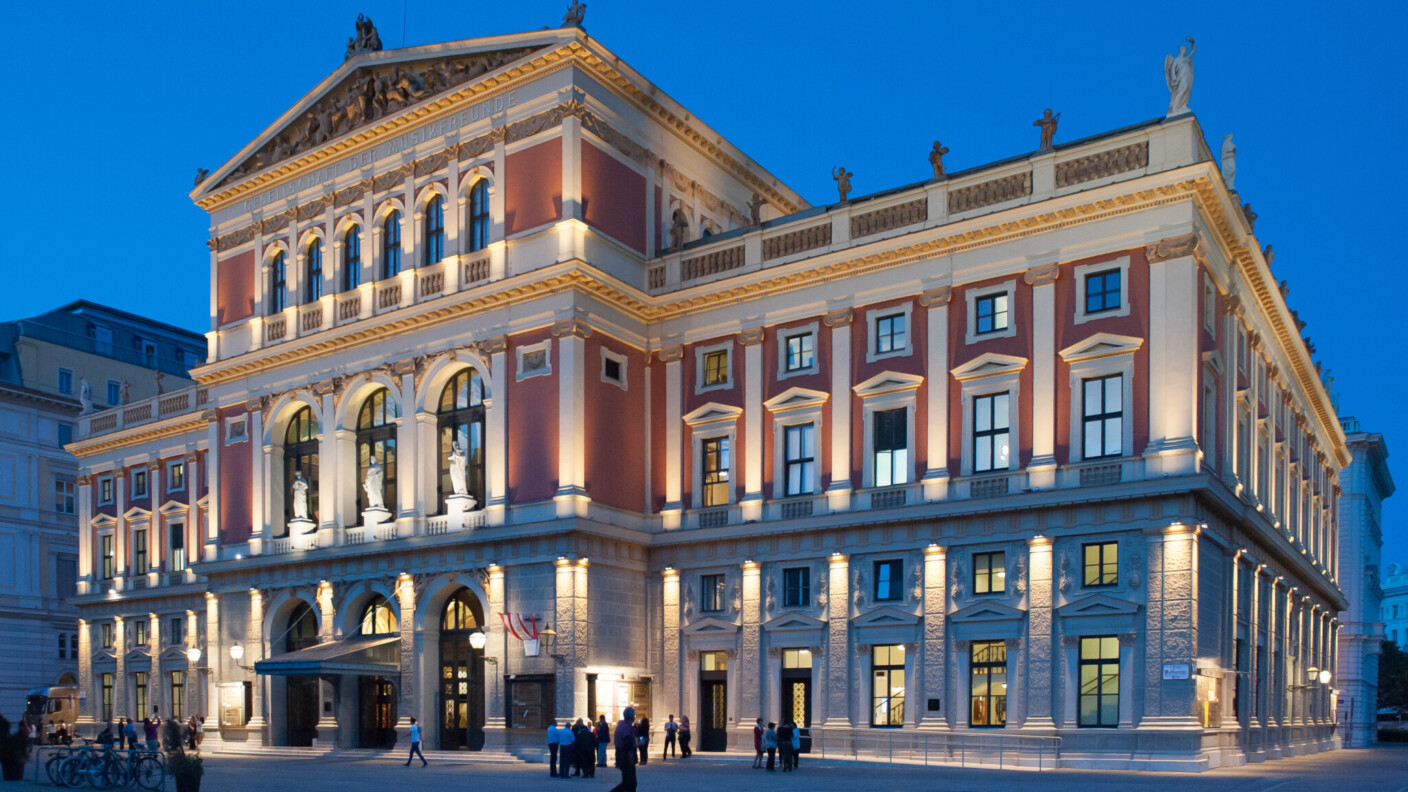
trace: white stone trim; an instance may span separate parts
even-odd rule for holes
[[[521,381],[528,378],[552,374],[552,366],[551,351],[552,339],[546,339],[535,344],[518,346],[515,349],[516,356],[515,381]],[[528,371],[524,370],[525,355],[542,350],[544,354],[544,367]]]
[[[914,349],[914,327],[912,319],[913,303],[909,301],[900,304],[866,311],[867,334],[866,341],[866,362],[870,363],[890,358],[911,356]],[[903,348],[883,353],[876,352],[877,330],[878,319],[902,313],[905,320],[905,344]]]
[[[601,353],[601,369],[600,374],[602,382],[608,383],[624,390],[628,390],[628,357],[610,350],[604,345],[600,347]],[[606,372],[606,364],[608,360],[619,363],[621,376],[619,380],[610,378]]]
[[[815,495],[822,493],[822,461],[821,454],[822,411],[829,394],[795,386],[765,402],[764,406],[773,414],[774,482],[773,498]],[[785,468],[785,428],[809,424],[814,425],[814,441],[816,445],[812,480],[809,492],[790,496],[786,495]]]
[[[691,503],[693,508],[704,508],[702,501],[702,441],[723,437],[729,439],[728,492],[728,506],[736,503],[737,437],[738,431],[737,426],[738,418],[744,413],[741,408],[710,402],[684,416],[682,420],[690,427],[691,437],[692,484]]]
[[[183,492],[188,488],[187,479],[189,472],[184,459],[171,459],[166,464],[166,477],[167,485],[166,492]],[[172,482],[174,478],[172,472],[178,464],[181,468],[181,486],[178,488],[173,486]]]
[[[694,394],[698,395],[708,392],[724,390],[731,390],[737,381],[733,371],[735,359],[733,352],[734,341],[730,339],[706,346],[694,346],[694,353],[696,373],[694,383]],[[724,383],[708,386],[704,385],[704,361],[707,354],[718,351],[725,351],[727,358],[726,379]]]
[[[965,344],[969,345],[994,338],[1008,338],[1016,336],[1018,314],[1015,303],[1016,280],[1012,279],[993,286],[982,288],[972,288],[965,290],[966,311],[965,316],[966,327]],[[1008,325],[1006,329],[978,335],[976,331],[976,303],[979,298],[1001,294],[1006,293],[1008,301]]]
[[[819,322],[812,322],[806,325],[781,328],[776,331],[777,371],[777,380],[781,381],[794,377],[816,374],[819,369]],[[813,345],[812,365],[792,371],[787,371],[787,340],[791,337],[795,337],[808,334],[812,337]]]
[[[1129,274],[1130,257],[1124,256],[1117,259],[1096,263],[1079,265],[1074,268],[1076,288],[1074,324],[1078,325],[1102,319],[1128,316],[1131,309]],[[1086,278],[1091,274],[1100,273],[1117,268],[1120,274],[1120,305],[1118,309],[1091,313],[1086,313],[1086,293],[1085,288]]]
[[[862,487],[876,487],[874,473],[873,416],[875,412],[902,408],[906,410],[906,449],[908,456],[905,482],[892,482],[895,486],[912,483],[915,478],[916,455],[915,450],[915,416],[917,400],[917,389],[923,382],[923,376],[886,371],[857,384],[853,389],[862,402],[863,440],[863,468]]]
[[[226,417],[225,422],[225,445],[232,445],[237,443],[249,441],[248,420],[248,414],[243,414],[238,416]]]
[[[1070,397],[1070,433],[1069,444],[1070,462],[1084,461],[1084,397],[1083,380],[1119,374],[1122,379],[1121,387],[1122,413],[1121,454],[1117,457],[1099,457],[1099,459],[1117,459],[1131,456],[1133,440],[1133,404],[1134,354],[1143,345],[1143,339],[1106,333],[1097,333],[1060,351],[1060,355],[1069,365],[1068,385]]]
[[[1009,396],[1009,470],[1018,470],[1020,466],[1020,374],[1028,363],[1028,359],[994,353],[987,353],[952,370],[952,375],[960,382],[962,418],[961,457],[961,475],[973,475],[973,401],[975,397],[1006,392]],[[982,473],[995,473],[1000,471],[994,470]]]
[[[98,477],[95,483],[97,490],[97,505],[110,505],[114,503],[116,499],[116,488],[115,479],[112,475]],[[112,497],[105,499],[102,497],[103,489],[103,485],[105,482],[109,484]]]

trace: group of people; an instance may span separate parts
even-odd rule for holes
[[[150,717],[145,717],[139,722],[129,718],[119,718],[116,729],[110,720],[97,737],[97,743],[104,745],[117,744],[119,750],[137,750],[143,748],[150,752],[160,751],[160,731],[163,721],[154,709]],[[203,739],[204,717],[193,715],[185,722],[181,724],[181,741],[188,750],[198,750]],[[139,723],[141,728],[140,737],[138,731]]]
[[[607,747],[614,748],[616,765],[622,775],[622,781],[611,792],[633,792],[636,788],[635,766],[648,764],[651,725],[648,717],[636,718],[634,708],[627,707],[613,730],[603,713],[594,724],[580,718],[574,722],[566,719],[560,727],[555,720],[548,726],[546,738],[549,755],[550,778],[595,778],[595,769],[607,767]],[[677,758],[692,755],[690,724],[686,716],[677,723],[672,713],[663,728],[665,737],[661,760],[668,759],[672,752]]]
[[[580,718],[573,722],[568,718],[560,728],[555,720],[547,728],[547,742],[549,750],[550,776],[565,779],[575,777],[594,778],[596,767],[606,767],[606,750],[611,741],[611,730],[604,713],[595,724]]]
[[[784,772],[790,772],[797,769],[801,743],[801,732],[792,721],[784,723],[779,727],[775,722],[768,722],[764,728],[763,718],[758,718],[755,723],[753,736],[755,752],[754,769],[765,769],[769,772],[775,771],[776,755],[780,752]],[[766,754],[766,764],[764,767],[764,754]]]

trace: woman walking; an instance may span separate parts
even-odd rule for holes
[[[687,758],[693,754],[690,745],[691,737],[690,722],[688,716],[682,716],[678,734],[679,744],[682,757]]]

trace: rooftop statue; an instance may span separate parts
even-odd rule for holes
[[[761,224],[761,208],[766,205],[766,201],[755,191],[747,205],[750,213],[750,223],[755,226]]]
[[[672,219],[670,229],[670,250],[679,250],[686,240],[685,238],[689,229],[689,222],[686,214],[682,208],[676,208],[672,214]]]
[[[838,166],[833,168],[832,173],[833,179],[836,180],[839,197],[839,202],[843,203],[848,200],[848,193],[852,190],[851,179],[854,174],[846,171],[845,166]]]
[[[199,168],[198,167],[195,179],[195,185],[198,186],[209,176],[209,169]]]
[[[1220,160],[1221,172],[1226,186],[1229,191],[1235,191],[1236,163],[1236,147],[1232,140],[1233,134],[1229,133],[1225,137],[1221,147]]]
[[[935,178],[946,176],[942,159],[944,154],[948,153],[950,149],[944,146],[938,141],[934,141],[932,150],[929,155],[929,160],[933,169],[933,174]]]
[[[80,378],[80,392],[79,397],[81,408],[80,414],[86,415],[92,413],[94,409],[92,397],[92,388],[89,382],[84,378]]]
[[[356,29],[356,35],[348,39],[345,56],[348,59],[363,52],[378,51],[382,50],[382,43],[372,20],[359,12],[355,25]]]
[[[1189,101],[1194,78],[1193,56],[1196,46],[1193,38],[1188,37],[1188,46],[1180,46],[1178,56],[1166,55],[1165,66],[1165,74],[1167,85],[1171,95],[1167,116],[1171,117],[1189,112]]]
[[[578,0],[574,0],[568,7],[563,19],[562,27],[572,27],[583,28],[586,5]]]
[[[1043,117],[1033,122],[1032,124],[1041,128],[1040,144],[1039,151],[1048,151],[1053,149],[1053,140],[1061,113],[1055,113],[1053,117],[1052,109],[1047,108],[1044,113]]]

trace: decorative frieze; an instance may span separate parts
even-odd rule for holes
[[[551,333],[555,338],[572,337],[583,339],[589,338],[593,333],[592,328],[579,318],[570,318],[555,322],[551,327]]]
[[[1156,243],[1148,245],[1145,250],[1146,258],[1150,264],[1195,254],[1198,248],[1199,241],[1196,234],[1191,233],[1182,236],[1163,239]],[[1241,304],[1236,295],[1231,295],[1227,299],[1229,311]]]
[[[926,221],[928,217],[928,201],[926,196],[905,203],[853,216],[851,220],[851,238],[856,238],[888,231]]]
[[[938,308],[947,306],[951,300],[952,294],[952,289],[949,285],[937,288],[930,289],[923,292],[920,296],[919,300],[921,305],[926,308]]]
[[[737,339],[739,344],[746,347],[756,345],[762,343],[764,336],[764,327],[756,327],[743,330],[737,334]]]
[[[1024,282],[1033,286],[1043,286],[1052,284],[1058,279],[1060,272],[1059,263],[1052,262],[1044,265],[1033,267],[1027,270],[1023,277]]]
[[[1147,167],[1148,163],[1148,141],[1141,142],[1056,164],[1055,170],[1056,186],[1061,188],[1118,174]]]
[[[742,267],[744,263],[744,246],[738,246],[710,252],[693,258],[684,260],[681,265],[682,278],[686,281],[730,271]]]
[[[1030,171],[950,191],[948,195],[949,213],[956,214],[1032,195],[1032,184]]]
[[[823,322],[828,328],[849,327],[853,319],[853,310],[849,307],[828,311],[823,318]]]
[[[832,240],[832,225],[827,223],[763,239],[763,259],[773,259],[796,254],[830,245]]]

